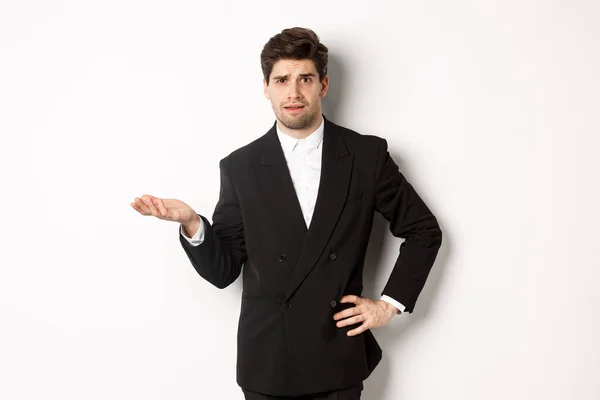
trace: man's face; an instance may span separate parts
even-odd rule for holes
[[[317,128],[315,124],[320,123],[321,105],[321,98],[325,96],[328,88],[328,76],[324,77],[323,81],[319,83],[319,77],[314,62],[309,59],[295,60],[281,59],[274,64],[269,80],[269,84],[263,79],[265,97],[270,100],[277,119],[286,127],[292,130],[313,130]]]

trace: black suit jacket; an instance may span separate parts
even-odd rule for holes
[[[236,280],[243,268],[243,289],[237,339],[237,382],[242,388],[272,395],[293,396],[339,389],[360,383],[369,376],[382,357],[381,349],[370,330],[353,337],[346,336],[347,331],[359,325],[337,328],[332,314],[354,305],[338,303],[345,294],[361,295],[363,266],[375,211],[379,212],[389,221],[392,234],[404,238],[398,258],[383,292],[406,306],[406,312],[412,312],[441,245],[442,235],[436,218],[402,174],[388,153],[386,140],[373,135],[362,135],[325,119],[320,183],[312,221],[307,229],[274,124],[266,134],[233,152],[220,161],[220,195],[210,223],[207,218],[199,214],[205,225],[204,243],[194,248],[180,234],[180,242],[198,274],[218,288],[225,288]]]

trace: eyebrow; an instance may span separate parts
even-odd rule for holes
[[[302,73],[298,75],[301,77],[299,78],[310,77],[316,77],[316,74],[312,73]],[[272,77],[272,79],[277,80],[284,78],[289,78],[289,74],[285,75],[281,75]]]

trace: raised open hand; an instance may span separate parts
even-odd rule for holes
[[[154,216],[163,220],[174,221],[186,225],[190,224],[198,218],[195,211],[188,205],[182,201],[175,199],[163,199],[146,194],[135,198],[135,202],[129,203],[133,208],[141,214],[147,216]]]

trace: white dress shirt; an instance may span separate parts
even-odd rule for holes
[[[322,152],[322,145],[324,130],[324,121],[323,117],[320,126],[312,133],[304,139],[296,139],[282,132],[277,124],[277,134],[282,147],[295,190],[298,198],[307,227],[309,227],[311,222],[316,202],[320,179]],[[188,238],[183,232],[183,227],[180,228],[182,236],[192,245],[196,246],[202,243],[204,239],[204,225],[201,219],[198,232],[192,238]],[[386,295],[382,295],[381,299],[396,307],[399,311],[404,312],[405,306]]]

